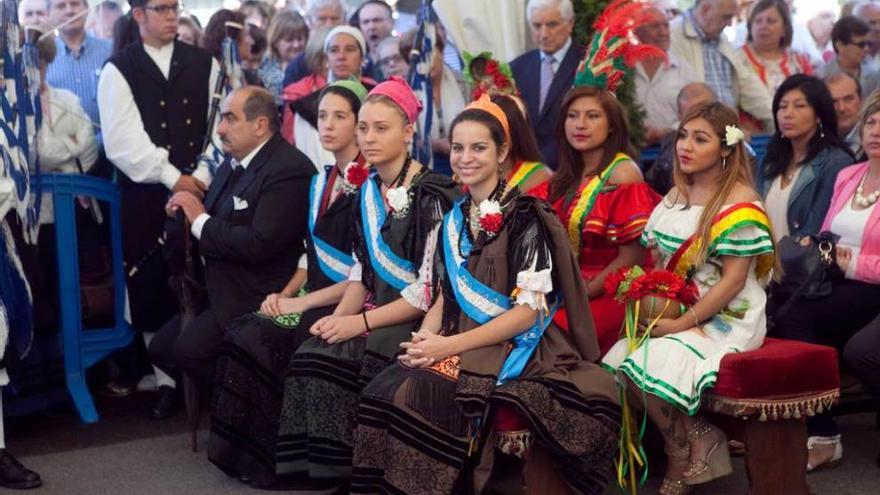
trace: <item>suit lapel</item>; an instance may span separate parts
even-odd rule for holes
[[[250,184],[254,179],[259,171],[272,155],[282,139],[280,134],[276,133],[262,148],[248,165],[247,169],[243,173],[233,189],[231,195],[241,197],[242,193]]]
[[[178,49],[178,43],[180,42],[175,41],[170,66],[168,79],[169,83],[173,83],[176,78],[181,74],[184,68],[184,65],[180,58],[182,50]]]
[[[540,50],[535,50],[531,61],[529,61],[529,65],[532,66],[528,72],[532,74],[537,74],[539,77],[526,77],[522,86],[521,90],[528,107],[529,114],[533,117],[533,121],[537,123],[539,117],[540,81],[540,72],[541,54]]]
[[[229,159],[227,159],[219,168],[205,199],[205,209],[210,212],[216,203],[228,180],[231,174],[232,170]]]

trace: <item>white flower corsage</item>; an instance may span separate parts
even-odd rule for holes
[[[386,194],[386,198],[394,216],[397,218],[401,217],[407,214],[410,201],[408,188],[404,186],[400,186],[398,187],[389,189]]]
[[[738,143],[744,140],[745,136],[741,129],[736,126],[729,125],[725,127],[725,142],[728,147],[733,147]]]

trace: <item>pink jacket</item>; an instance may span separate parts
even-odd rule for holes
[[[857,279],[869,283],[880,284],[880,207],[875,207],[869,218],[864,230],[861,249],[858,257],[855,274]],[[847,167],[840,171],[837,177],[830,206],[822,226],[823,231],[830,230],[832,221],[839,212],[843,209],[847,202],[851,201],[860,181],[869,167],[868,161]]]

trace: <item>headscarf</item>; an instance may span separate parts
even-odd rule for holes
[[[332,29],[326,36],[324,44],[324,52],[326,53],[333,38],[340,33],[348,34],[355,38],[361,50],[361,55],[366,58],[367,54],[367,48],[365,39],[361,31],[354,27],[346,25],[341,25]]]
[[[404,113],[407,117],[410,123],[415,123],[422,108],[422,104],[405,80],[397,76],[390,76],[387,80],[379,84],[370,91],[369,96],[376,95],[382,95],[392,100]]]
[[[356,96],[359,101],[363,102],[366,97],[368,92],[365,86],[360,82],[354,79],[343,79],[331,83],[326,87],[338,86],[350,91]]]

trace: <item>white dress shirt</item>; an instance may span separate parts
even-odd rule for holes
[[[258,145],[240,161],[236,161],[233,157],[230,161],[233,171],[239,166],[246,171],[250,163],[261,149],[262,149],[269,139],[268,138]],[[211,217],[207,212],[199,214],[191,225],[191,233],[196,239],[200,239],[204,226]]]
[[[98,104],[102,127],[103,142],[108,159],[134,182],[141,183],[161,183],[171,190],[182,173],[169,161],[169,151],[153,143],[146,131],[130,87],[122,74],[114,64],[108,62],[102,70],[98,85]],[[170,43],[160,48],[155,48],[145,44],[143,48],[167,79],[169,75],[174,44]],[[208,88],[209,102],[219,74],[219,64],[213,59]],[[207,185],[210,183],[211,175],[206,165],[200,164],[192,175]]]
[[[653,77],[649,78],[641,62],[637,63],[635,70],[636,94],[638,100],[646,111],[645,124],[658,129],[672,129],[678,126],[678,119],[677,96],[684,86],[698,80],[696,72],[688,63],[671,53],[667,53],[669,59],[660,65]]]
[[[569,37],[564,45],[557,51],[549,55],[553,57],[553,61],[551,65],[553,73],[555,75],[573,42],[571,37]],[[548,54],[541,52],[541,61],[543,61]]]

